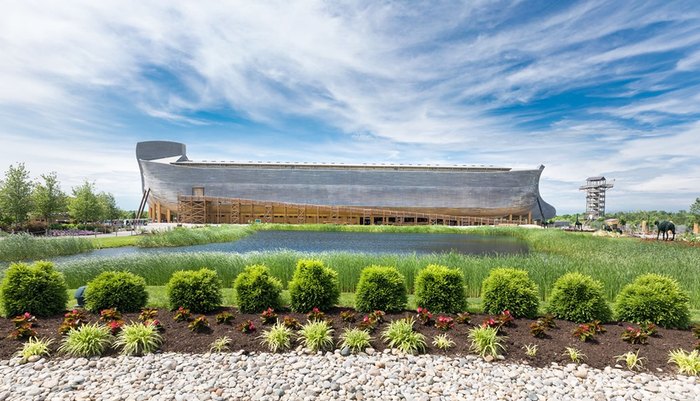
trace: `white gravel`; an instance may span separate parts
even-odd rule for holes
[[[609,368],[602,370],[573,365],[536,368],[521,364],[487,363],[474,356],[451,358],[434,355],[398,356],[388,353],[362,354],[343,357],[339,352],[315,355],[294,352],[282,354],[259,354],[245,355],[241,353],[190,355],[168,353],[141,357],[50,359],[19,365],[17,360],[0,360],[0,400],[297,400],[529,400],[700,400],[700,386],[695,377],[664,377]]]

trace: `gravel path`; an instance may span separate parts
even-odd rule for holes
[[[342,357],[338,352],[321,355],[307,355],[298,352],[282,354],[263,354],[245,355],[238,353],[191,355],[168,353],[143,357],[109,357],[90,360],[82,358],[41,360],[21,365],[15,360],[0,360],[0,400],[280,400],[371,400],[581,400],[700,400],[700,386],[695,377],[658,377],[647,373],[636,374],[613,368],[601,370],[571,365],[536,368],[521,364],[487,363],[474,356],[451,358],[433,355],[413,356],[396,356],[388,353]]]

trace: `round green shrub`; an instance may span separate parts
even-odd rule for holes
[[[508,309],[514,317],[519,317],[534,318],[537,314],[539,303],[538,287],[528,276],[527,271],[509,268],[499,268],[491,271],[489,275],[482,284],[482,288],[481,292],[484,311],[485,313],[498,314]]]
[[[575,322],[590,322],[596,320],[604,322],[610,321],[612,317],[612,312],[605,298],[602,284],[591,277],[577,272],[571,272],[560,277],[554,284],[549,302],[548,312],[552,313],[558,318]]]
[[[268,308],[279,309],[281,305],[280,294],[283,287],[280,280],[270,275],[268,268],[263,265],[253,265],[245,268],[236,278],[234,282],[234,289],[239,310],[244,313],[255,313],[260,312]]]
[[[171,277],[167,284],[166,289],[171,308],[175,309],[179,307],[183,307],[190,310],[195,313],[206,313],[215,310],[220,306],[222,301],[221,282],[215,271],[205,268],[196,271],[188,270],[175,272]]]
[[[37,316],[49,316],[64,312],[68,299],[67,288],[63,274],[55,269],[53,263],[44,261],[38,261],[31,265],[23,263],[12,263],[6,271],[0,290],[0,295],[4,312],[7,317],[13,317],[28,312]]]
[[[657,274],[646,274],[636,278],[633,282],[623,287],[616,299],[615,308],[616,318],[621,321],[640,323],[651,322],[666,328],[686,328],[690,325],[689,295],[683,291],[675,279]]]
[[[430,265],[418,272],[415,281],[414,290],[416,305],[425,308],[433,312],[452,313],[456,313],[464,311],[467,305],[463,274],[458,270],[439,265]]]
[[[322,261],[318,260],[309,260],[302,259],[298,261],[292,280],[289,282],[289,288],[291,300],[291,309],[297,312],[307,312],[316,307],[322,310],[327,310],[334,306],[338,301],[340,293],[337,272],[329,268],[324,266]]]
[[[380,310],[390,312],[399,312],[405,308],[407,301],[407,293],[404,276],[394,267],[376,266],[369,266],[362,270],[356,289],[355,298],[355,306],[358,311],[363,312],[368,312],[376,310]]]
[[[87,284],[85,291],[85,306],[89,311],[97,312],[105,309],[114,308],[121,312],[136,312],[146,306],[148,299],[148,295],[146,289],[146,282],[144,278],[135,274],[128,272],[107,271],[100,274]]]

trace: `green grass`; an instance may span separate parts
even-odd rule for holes
[[[454,253],[419,255],[414,254],[402,255],[388,254],[380,255],[333,252],[312,254],[288,251],[257,252],[242,254],[208,252],[204,253],[177,253],[140,256],[136,255],[115,259],[94,258],[66,263],[58,267],[65,273],[69,287],[79,287],[104,270],[127,270],[143,276],[150,286],[164,286],[174,271],[207,267],[216,271],[226,287],[230,287],[237,274],[246,266],[252,264],[266,264],[274,276],[280,279],[286,287],[292,275],[297,260],[301,258],[317,258],[338,272],[342,293],[354,292],[361,270],[368,265],[395,266],[405,277],[411,293],[417,271],[430,264],[440,264],[460,269],[464,274],[468,298],[480,297],[481,283],[491,269],[498,267],[513,267],[527,270],[531,278],[538,284],[541,300],[547,301],[554,281],[567,272],[576,271],[590,275],[603,283],[606,299],[611,302],[622,287],[641,274],[652,272],[662,273],[676,278],[690,295],[692,308],[700,309],[700,271],[697,267],[700,259],[700,248],[676,243],[643,241],[631,238],[596,237],[585,233],[573,233],[556,230],[541,230],[512,227],[487,227],[467,228],[436,226],[395,227],[391,226],[345,226],[323,225],[298,226],[286,225],[255,225],[245,230],[291,229],[402,232],[453,232],[514,237],[526,241],[531,253],[524,255],[471,256]],[[696,312],[692,320],[698,320]],[[235,230],[244,228],[230,227]]]
[[[37,260],[76,254],[98,249],[134,246],[145,248],[186,246],[220,242],[226,242],[235,241],[253,233],[254,229],[247,226],[206,226],[193,228],[179,228],[142,235],[87,237],[61,237],[55,238],[37,237],[26,234],[4,235],[0,241],[0,262],[10,262],[26,260]]]
[[[146,248],[167,247],[174,247],[205,244],[211,243],[235,241],[253,233],[253,229],[247,226],[231,225],[226,225],[222,226],[210,226],[191,228],[186,228],[180,227],[165,231],[159,231],[141,236],[135,246]]]
[[[301,258],[317,258],[338,272],[342,292],[354,292],[361,270],[370,265],[395,266],[405,277],[410,292],[412,292],[416,273],[429,264],[440,264],[460,269],[465,276],[468,297],[479,297],[482,282],[492,268],[509,267],[525,269],[538,285],[541,299],[547,300],[554,281],[566,272],[575,271],[590,275],[604,283],[605,296],[610,302],[621,288],[639,275],[650,272],[659,272],[675,277],[690,294],[692,307],[700,309],[700,271],[697,267],[700,256],[700,248],[668,243],[644,242],[636,239],[599,237],[583,234],[562,232],[558,230],[543,230],[508,228],[484,228],[465,230],[456,228],[463,232],[513,236],[526,241],[531,249],[528,255],[474,256],[454,253],[418,255],[414,254],[403,255],[389,254],[378,255],[335,252],[312,254],[288,251],[278,251],[241,254],[215,253],[164,254],[143,256],[131,256],[118,259],[88,259],[59,266],[66,274],[69,285],[78,286],[105,270],[128,270],[145,277],[149,285],[164,285],[174,271],[206,267],[216,270],[226,286],[230,286],[236,275],[248,264],[264,264],[286,285],[291,278],[296,261]]]
[[[82,238],[67,237],[57,238],[35,237],[28,234],[15,234],[4,236],[0,241],[0,261],[5,262],[28,260],[36,260],[87,252],[95,248],[89,240]]]
[[[114,248],[121,247],[132,246],[136,246],[140,238],[140,235],[128,235],[130,236],[99,237],[89,238],[90,241],[96,249]]]

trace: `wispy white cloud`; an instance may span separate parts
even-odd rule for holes
[[[554,204],[584,203],[574,187],[588,175],[615,174],[635,188],[630,192],[655,193],[658,182],[674,182],[690,202],[695,197],[693,171],[658,164],[663,159],[685,164],[698,150],[684,141],[697,141],[697,128],[688,122],[700,112],[697,81],[679,82],[675,75],[699,71],[700,12],[693,2],[651,2],[626,6],[602,1],[581,2],[567,7],[553,3],[535,10],[519,2],[338,2],[316,1],[294,2],[170,2],[76,1],[57,5],[28,1],[2,6],[0,24],[0,132],[3,160],[20,157],[41,169],[67,170],[67,181],[94,171],[100,184],[113,170],[128,177],[106,189],[133,200],[139,189],[132,147],[137,139],[169,138],[197,142],[200,136],[212,146],[190,146],[204,158],[233,156],[299,160],[330,158],[346,161],[467,162],[531,167],[546,163],[542,193]],[[594,87],[611,102],[541,105],[549,98]],[[336,134],[318,142],[293,135],[317,124]],[[263,132],[245,133],[251,124],[268,128],[264,139],[255,137]],[[62,165],[62,157],[79,160],[88,153],[74,168]],[[218,117],[231,115],[241,121],[218,123]]]

